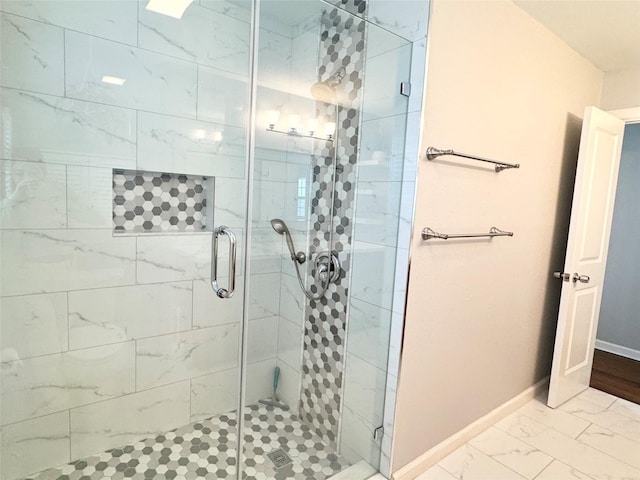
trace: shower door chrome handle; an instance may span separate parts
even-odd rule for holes
[[[232,298],[235,288],[236,252],[237,248],[237,239],[234,233],[226,226],[222,225],[214,229],[212,236],[211,267],[211,285],[214,291],[219,298]],[[226,235],[229,240],[229,270],[228,289],[220,287],[217,280],[218,262],[218,240],[220,235]]]

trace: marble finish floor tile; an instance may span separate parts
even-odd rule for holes
[[[539,396],[467,443],[427,471],[418,476],[417,480],[443,479],[476,480],[507,478],[518,475],[531,480],[640,480],[640,405],[616,397],[612,395],[589,388],[557,409],[546,407],[546,395]]]
[[[553,458],[537,449],[494,427],[493,426],[469,442],[472,445],[478,450],[508,467],[527,479],[533,479],[553,461]]]
[[[439,465],[456,479],[465,480],[473,478],[491,480],[523,480],[524,478],[500,462],[481,452],[469,444],[466,444],[461,447],[440,461]]]
[[[237,436],[237,417],[235,411],[179,428],[166,433],[45,471],[29,477],[24,480],[65,480],[132,479],[136,480],[193,479],[215,479],[234,478],[236,472]],[[278,480],[324,480],[348,467],[349,463],[326,445],[288,410],[261,405],[253,405],[244,408],[245,423],[242,438],[245,469],[241,478],[248,480],[271,479]],[[267,455],[280,449],[286,456],[287,463],[278,469]]]
[[[456,478],[441,467],[439,465],[435,465],[435,466],[429,469],[428,471],[421,474],[415,480],[456,480]]]

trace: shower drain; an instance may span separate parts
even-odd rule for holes
[[[281,468],[291,463],[292,463],[292,459],[281,449],[279,449],[267,454],[267,457],[272,461],[276,468]]]

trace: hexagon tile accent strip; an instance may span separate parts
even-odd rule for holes
[[[351,260],[352,224],[355,195],[354,190],[358,153],[360,112],[365,55],[366,21],[334,7],[323,14],[318,74],[321,82],[341,68],[345,68],[345,77],[337,89],[338,106],[317,102],[318,116],[337,123],[337,127],[334,143],[326,142],[314,155],[310,225],[310,255],[330,251],[339,258],[341,266],[340,275],[336,282],[331,284],[322,298],[305,302],[305,313],[302,387],[299,406],[301,419],[326,442],[336,447],[340,429],[341,403],[344,387],[344,362],[348,296],[348,275]],[[342,7],[351,7],[361,13],[366,7],[366,1],[342,0]]]
[[[206,226],[207,184],[206,177],[164,173],[157,173],[137,171],[113,170],[113,228],[115,233],[195,232],[204,230]]]
[[[160,435],[74,462],[64,466],[44,471],[25,480],[87,480],[110,479],[157,480],[234,479],[237,471],[236,461],[238,436],[236,414],[232,412],[210,418]],[[337,455],[288,410],[262,405],[253,405],[244,408],[245,427],[242,438],[243,446],[244,470],[241,477],[245,480],[324,480],[349,466],[348,462]],[[286,454],[292,461],[278,469],[267,455],[278,450]]]
[[[366,0],[333,0],[333,4],[353,14],[365,15],[367,11],[367,4]]]

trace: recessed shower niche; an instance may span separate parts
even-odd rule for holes
[[[205,176],[113,169],[112,186],[113,228],[114,234],[175,233],[206,232],[214,222],[207,215],[213,209],[207,207],[213,205],[214,178]]]

